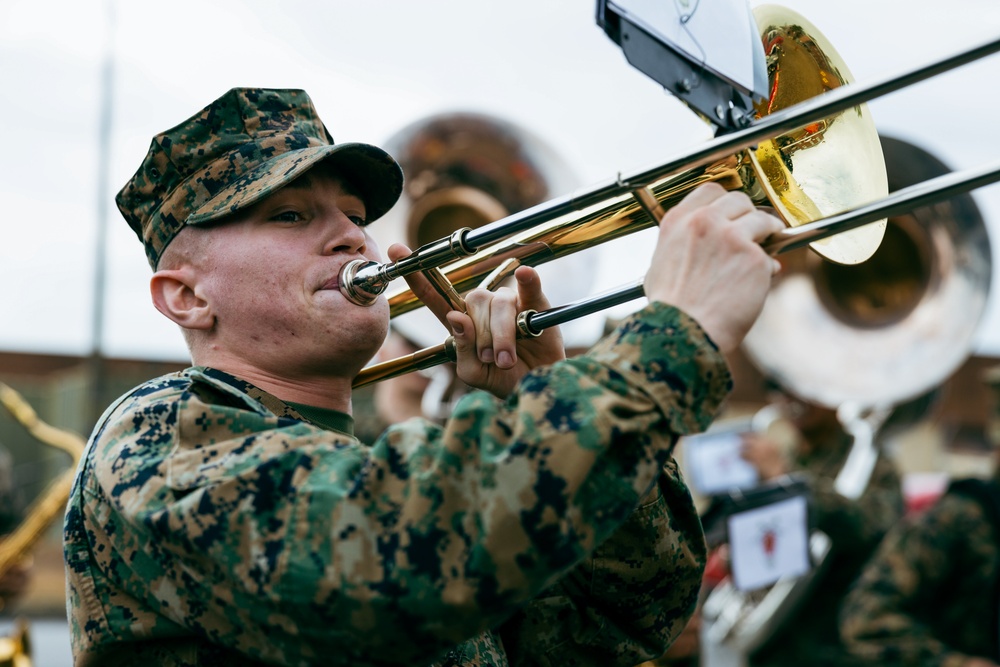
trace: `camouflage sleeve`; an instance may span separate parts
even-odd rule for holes
[[[840,614],[840,631],[846,646],[851,653],[871,664],[882,666],[903,665],[960,667],[972,659],[942,641],[928,624],[931,619],[965,606],[961,600],[950,600],[952,582],[961,578],[962,558],[967,551],[970,536],[980,532],[983,525],[982,513],[975,503],[951,496],[944,496],[937,504],[918,517],[905,519],[891,530],[845,599]]]
[[[880,455],[875,465],[870,482],[860,497],[855,499],[846,498],[835,491],[835,476],[814,477],[811,483],[812,505],[817,527],[829,536],[840,549],[855,553],[865,553],[874,548],[905,511],[901,480],[892,462]]]
[[[607,541],[571,573],[519,611],[502,629],[503,642],[511,667],[590,665],[630,667],[663,654],[682,630],[694,610],[706,554],[698,514],[675,461],[669,461],[655,493],[651,495]]]
[[[304,664],[335,651],[345,663],[426,662],[450,647],[496,625],[578,565],[623,524],[660,474],[678,434],[706,427],[730,386],[725,362],[694,322],[673,308],[656,304],[633,316],[590,354],[531,372],[505,404],[479,392],[462,400],[444,431],[418,419],[390,429],[371,447],[310,425],[252,411],[227,399],[192,392],[149,403],[118,420],[97,446],[95,476],[87,501],[101,525],[90,548],[116,585],[163,617],[254,658]]]

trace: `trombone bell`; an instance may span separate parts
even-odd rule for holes
[[[757,321],[744,340],[742,348],[755,366],[795,395],[818,405],[837,406],[851,401],[866,405],[900,404],[938,385],[967,357],[988,299],[993,268],[988,229],[971,195],[965,194],[934,206],[926,206],[890,218],[885,241],[869,262],[854,267],[830,264],[811,254],[789,255]],[[949,173],[949,168],[924,150],[905,141],[884,137],[882,143],[893,191]]]
[[[888,194],[886,169],[876,128],[864,103],[854,108],[760,143],[756,149],[747,151],[757,181],[766,194],[766,199],[788,226],[795,227],[882,199]],[[823,94],[853,81],[847,66],[828,40],[809,22],[791,10],[777,5],[763,5],[753,10],[760,31],[768,69],[769,97],[755,105],[758,119]],[[821,256],[839,264],[857,264],[872,257],[882,240],[887,221],[881,220],[848,232],[812,243],[810,247]]]

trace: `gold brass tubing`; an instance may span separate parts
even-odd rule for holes
[[[776,255],[812,242],[849,231],[879,218],[890,217],[909,211],[941,202],[973,189],[1000,181],[1000,161],[990,165],[958,173],[949,173],[898,190],[881,200],[820,220],[771,235],[761,244],[769,254]],[[609,307],[642,295],[641,283],[610,293],[570,305],[596,305],[600,307]],[[440,358],[436,361],[423,360],[423,365],[409,364],[407,357],[393,362],[385,362],[382,366],[393,366],[395,376],[448,361]],[[533,334],[534,330],[529,325],[528,319],[535,314],[529,311],[520,314],[517,324],[521,334]],[[552,310],[564,312],[568,306],[560,306]],[[552,311],[538,314],[544,316]],[[784,346],[782,354],[788,352]]]
[[[457,357],[454,337],[450,336],[441,344],[422,349],[412,354],[399,357],[395,359],[372,365],[361,370],[352,383],[353,389],[446,363],[456,361]],[[526,310],[519,313],[516,322],[518,338],[532,338],[540,336],[542,332],[533,330],[528,323],[528,319],[538,311]]]
[[[651,218],[631,194],[625,193],[586,209],[558,217],[441,268],[442,272],[460,294],[471,289],[505,260],[516,259],[520,264],[535,266],[656,225],[660,220]],[[707,182],[718,182],[728,190],[742,189],[744,181],[740,174],[741,158],[738,154],[707,167],[698,168],[663,179],[649,187],[653,195],[665,211],[675,205],[697,186]],[[422,304],[407,287],[388,295],[391,317],[416,309]]]
[[[493,291],[499,287],[502,282],[512,275],[521,264],[519,260],[515,258],[509,258],[503,262],[487,276],[479,286],[479,288]]]
[[[467,308],[463,298],[458,293],[441,270],[436,267],[422,272],[431,284],[447,303],[452,310],[467,313]]]
[[[357,388],[388,379],[456,360],[456,352],[454,338],[450,336],[442,344],[422,349],[412,354],[369,366],[361,370],[353,382],[353,388]],[[479,287],[491,291],[495,290],[503,281],[513,273],[520,264],[515,258],[504,262],[489,275]],[[523,337],[540,335],[528,329],[519,317],[517,326]],[[464,301],[458,297],[462,305],[461,312],[466,312]],[[527,316],[523,312],[520,316]]]
[[[423,272],[437,292],[443,297],[452,310],[467,313],[467,308],[464,300],[458,293],[443,272],[438,268],[433,268]],[[502,263],[488,275],[477,288],[493,291],[517,269],[522,264],[515,258],[510,258]]]
[[[412,372],[436,366],[457,359],[454,338],[449,336],[443,343],[420,350],[412,354],[369,366],[361,370],[352,383],[353,388],[357,388]]]

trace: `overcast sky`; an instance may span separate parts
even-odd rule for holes
[[[0,349],[83,354],[93,347],[94,269],[101,203],[107,212],[107,292],[102,349],[107,356],[171,359],[187,358],[179,333],[148,304],[148,268],[139,243],[113,206],[112,197],[137,168],[153,135],[185,119],[233,86],[306,88],[336,140],[381,143],[403,126],[436,111],[482,110],[518,123],[546,140],[576,171],[583,186],[670,159],[710,138],[707,128],[679,103],[626,63],[619,48],[594,23],[594,3],[588,0],[364,0],[205,1],[3,0],[0,4],[0,147],[0,191],[4,211],[0,252]],[[834,43],[859,81],[880,78],[1000,35],[1000,4],[993,0],[955,0],[945,3],[922,0],[789,0],[785,4],[812,20]],[[994,120],[1000,59],[996,56],[872,103],[872,113],[880,130],[918,143],[958,170],[994,159],[1000,136]],[[110,48],[114,55],[113,125],[107,190],[99,192],[98,126],[101,104],[101,66]],[[644,251],[640,238],[607,255],[629,257],[622,269],[612,269],[613,258],[599,268],[600,285],[609,287],[636,279],[634,253]],[[992,302],[977,337],[976,351],[1000,355],[1000,315]],[[998,248],[1000,216],[1000,185],[975,193]]]

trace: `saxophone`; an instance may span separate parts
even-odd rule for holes
[[[24,558],[42,536],[47,528],[64,513],[74,479],[76,466],[85,448],[85,440],[77,434],[54,427],[40,420],[35,411],[19,393],[4,383],[0,383],[0,402],[8,411],[30,434],[43,443],[66,452],[71,458],[71,464],[60,476],[53,480],[27,510],[25,516],[16,529],[0,541],[0,577],[4,576],[11,568]],[[16,621],[13,635],[0,637],[0,667],[31,667],[32,663],[28,623],[20,618]]]

